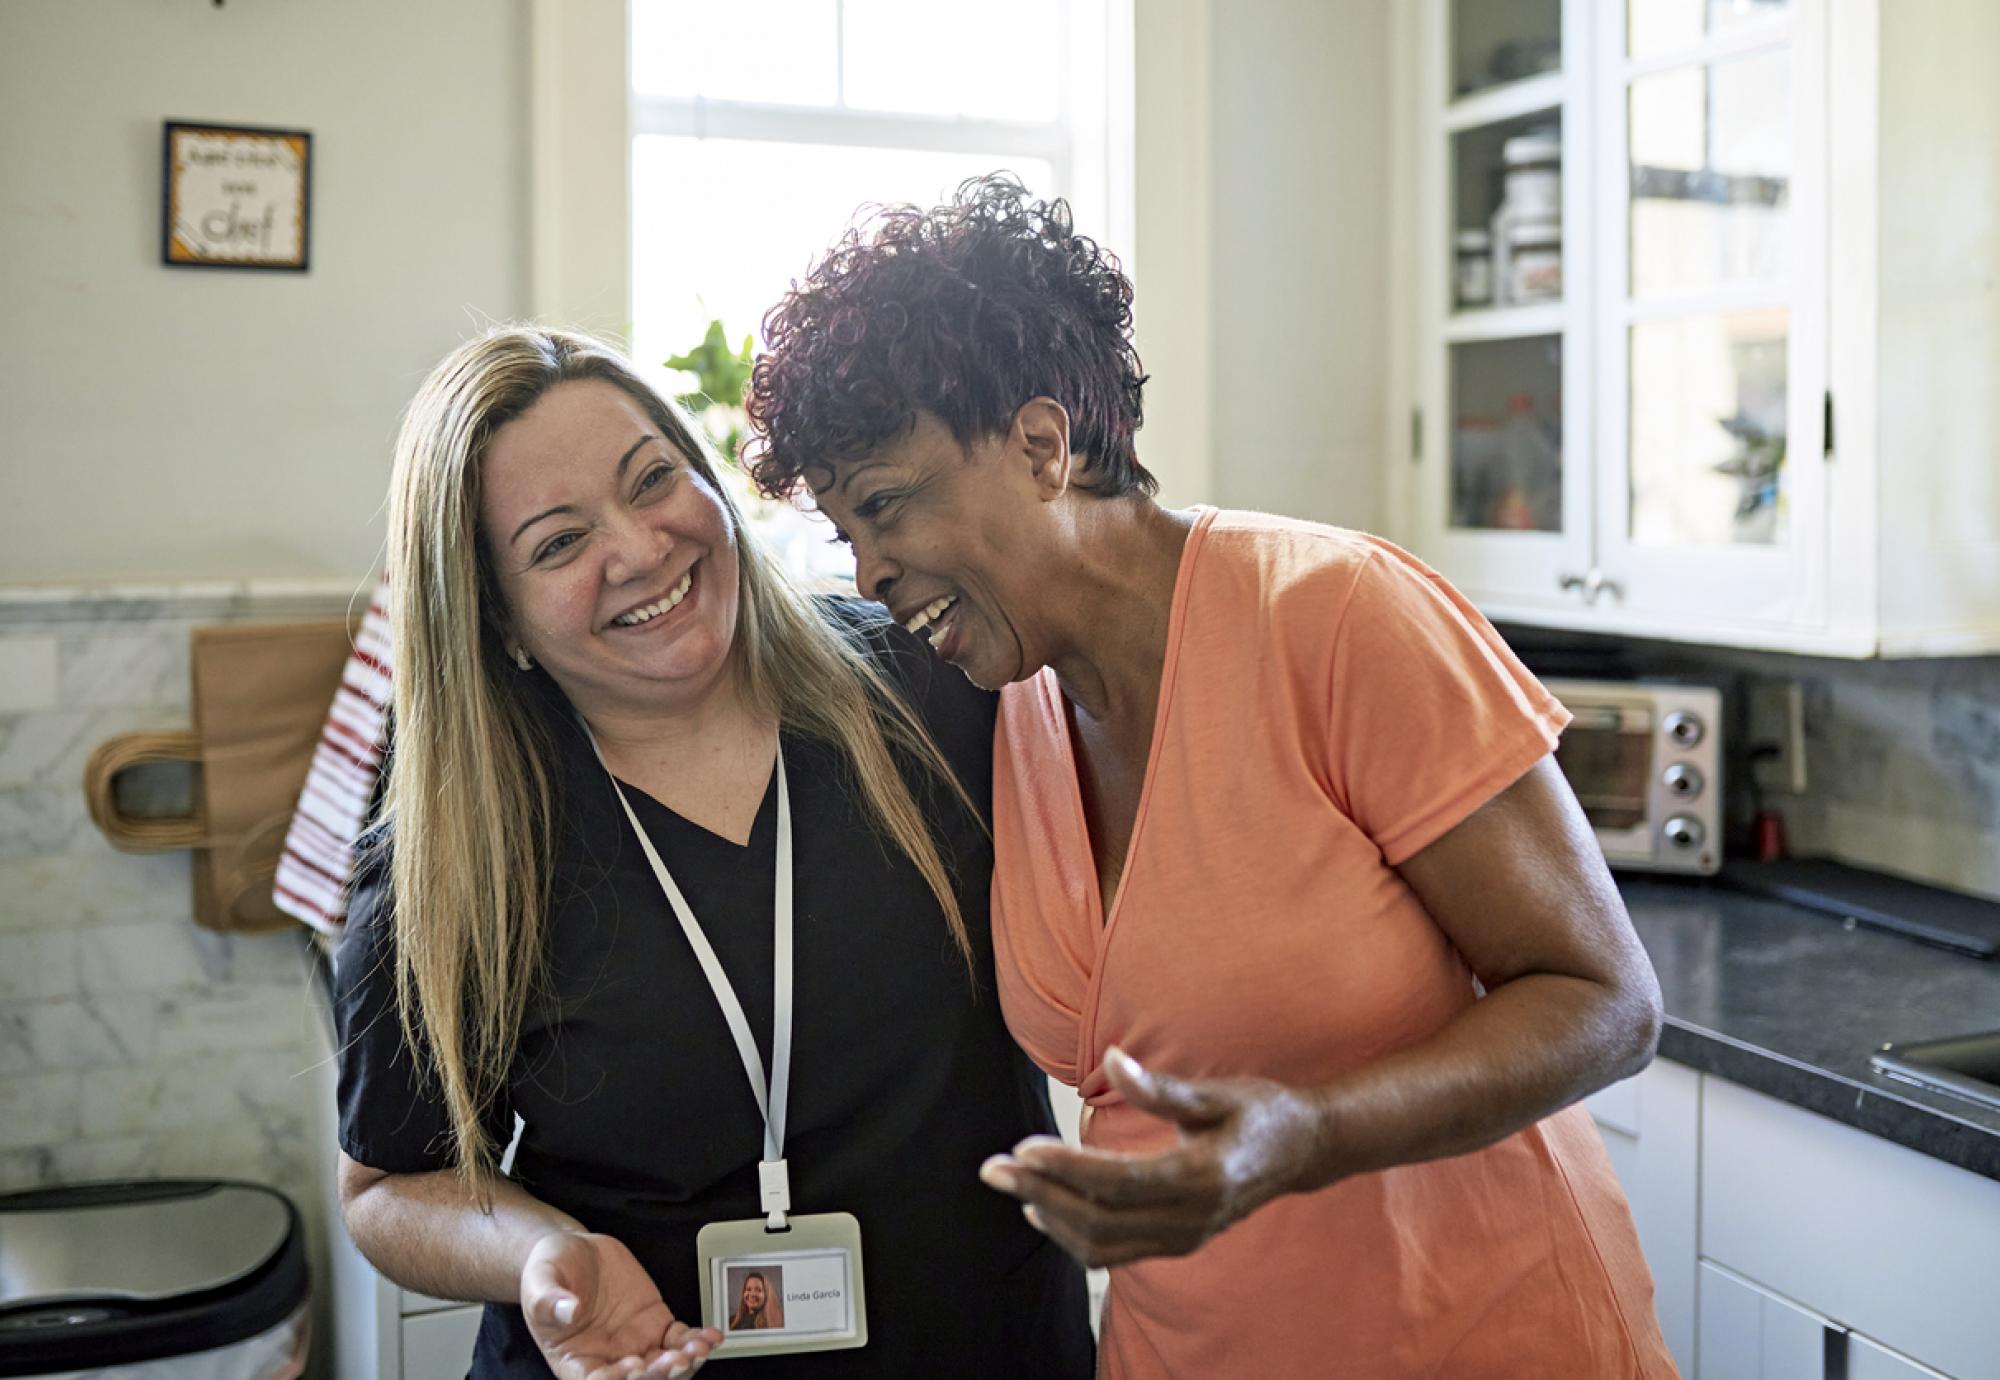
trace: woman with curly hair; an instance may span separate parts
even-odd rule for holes
[[[857,586],[979,686],[1004,687],[996,736],[993,915],[1002,1003],[1012,1033],[1047,1071],[1080,1089],[1089,1109],[1082,1150],[1036,1136],[986,1163],[981,1176],[1085,1263],[1113,1267],[1100,1340],[1102,1376],[1670,1376],[1631,1217],[1580,1097],[1646,1065],[1659,1031],[1659,990],[1588,827],[1549,754],[1568,716],[1464,598],[1406,552],[1357,532],[1249,513],[1161,508],[1135,448],[1144,378],[1130,339],[1132,288],[1112,257],[1073,230],[1065,204],[1033,202],[1011,178],[968,182],[948,206],[891,209],[852,230],[770,314],[750,400],[753,471],[769,493],[807,485],[855,551]]]

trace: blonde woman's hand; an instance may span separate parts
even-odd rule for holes
[[[530,1330],[558,1380],[661,1380],[692,1375],[722,1338],[716,1329],[696,1329],[674,1318],[648,1273],[622,1243],[606,1235],[557,1230],[537,1239],[520,1274],[520,1302]]]
[[[1075,1148],[1050,1137],[1032,1137],[980,1167],[983,1182],[1022,1201],[1029,1221],[1087,1267],[1110,1266],[1148,1257],[1185,1255],[1276,1196],[1330,1182],[1325,1169],[1326,1117],[1311,1095],[1262,1078],[1184,1079],[1147,1071],[1114,1047],[1103,1063],[1107,1079],[1127,1104],[1178,1125],[1181,1143],[1162,1154],[1130,1154]]]

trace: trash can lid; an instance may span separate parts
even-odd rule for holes
[[[91,1184],[0,1195],[0,1376],[36,1373],[37,1355],[55,1354],[101,1364],[179,1354],[241,1340],[285,1319],[306,1296],[307,1277],[297,1211],[286,1197],[262,1185],[214,1180],[158,1180]]]
[[[283,1246],[292,1226],[290,1204],[272,1190],[253,1185],[209,1181],[95,1184],[0,1196],[0,1309],[70,1299],[160,1300],[226,1287],[255,1271]]]

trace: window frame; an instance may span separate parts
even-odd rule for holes
[[[1134,0],[1064,0],[1058,111],[1048,122],[886,111],[845,104],[845,0],[835,0],[836,94],[831,106],[644,94],[634,84],[630,58],[630,20],[625,27],[624,95],[629,111],[626,157],[628,186],[637,138],[659,136],[995,156],[997,169],[1011,156],[1045,161],[1052,171],[1053,193],[1069,202],[1079,227],[1120,254],[1130,273],[1135,223]],[[635,319],[634,266],[628,257],[625,296],[628,320]],[[638,253],[629,233],[633,209],[628,195],[624,209],[630,255]]]

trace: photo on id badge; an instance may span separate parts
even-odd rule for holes
[[[739,1256],[714,1261],[718,1297],[723,1303],[724,1353],[740,1348],[740,1343],[793,1341],[807,1344],[854,1337],[857,1331],[848,1251],[834,1249],[785,1252],[766,1256]]]
[[[734,1299],[726,1329],[730,1332],[784,1328],[784,1266],[775,1264],[763,1267],[735,1266],[726,1268],[726,1297]]]

